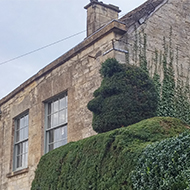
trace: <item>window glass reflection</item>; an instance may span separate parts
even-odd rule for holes
[[[58,113],[55,113],[53,116],[53,127],[56,127],[58,124]]]
[[[60,127],[53,130],[50,130],[49,133],[49,150],[51,150],[66,144],[67,142],[67,126],[63,126],[65,127]]]
[[[66,106],[66,98],[62,98],[61,100],[60,98],[60,109],[64,109]]]
[[[66,110],[62,110],[61,112],[60,110],[59,120],[59,124],[64,124],[66,121]]]
[[[28,125],[29,119],[28,114],[19,118],[15,121],[16,125],[15,130],[15,148],[14,153],[15,151],[14,163],[14,167],[15,169],[20,168],[26,167],[27,166],[28,154]]]
[[[47,124],[46,128],[47,132],[47,141],[48,139],[47,146],[48,150],[46,151],[49,151],[56,148],[61,146],[67,143],[67,125],[66,127],[67,121],[67,95],[60,97],[48,103],[49,104],[45,107],[48,109],[46,113],[47,113]]]
[[[54,112],[57,112],[58,110],[58,100],[54,102]]]

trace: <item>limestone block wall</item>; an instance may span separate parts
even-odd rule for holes
[[[177,47],[178,49],[178,56],[179,68],[182,65],[184,71],[183,74],[186,78],[187,74],[187,71],[189,67],[190,59],[190,0],[166,0],[164,4],[156,9],[143,23],[138,22],[129,28],[127,35],[123,37],[128,39],[127,44],[127,49],[129,50],[130,62],[132,64],[138,63],[138,60],[135,60],[135,55],[134,46],[137,35],[139,41],[139,33],[145,33],[147,40],[147,58],[149,67],[150,67],[154,53],[155,49],[163,52],[163,37],[167,38],[166,39],[166,44],[169,45],[169,41],[170,29],[172,26],[172,37],[171,35],[172,42],[172,46],[174,54],[174,65],[176,68]],[[135,30],[135,26],[136,25],[136,33]],[[140,46],[138,43],[138,48]],[[139,54],[138,51],[137,58]],[[141,40],[143,41],[143,37]]]
[[[74,55],[68,60],[59,66],[54,68],[50,71],[44,73],[45,69],[42,69],[38,74],[40,75],[34,81],[23,87],[23,89],[19,91],[1,105],[1,110],[2,112],[0,120],[0,190],[29,190],[34,176],[34,172],[41,157],[44,153],[44,120],[45,116],[44,111],[44,101],[45,101],[67,90],[68,98],[68,142],[85,138],[95,134],[91,126],[92,120],[92,114],[86,107],[87,103],[92,99],[94,90],[98,88],[101,82],[99,71],[102,62],[106,60],[109,57],[114,57],[117,52],[111,51],[105,55],[103,55],[107,50],[112,49],[112,40],[116,38],[115,32],[111,32],[106,36],[91,44],[81,51]],[[13,170],[13,153],[14,131],[14,118],[28,109],[29,115],[28,162],[28,167],[23,170],[15,172]],[[55,63],[60,61],[61,58],[55,61]]]

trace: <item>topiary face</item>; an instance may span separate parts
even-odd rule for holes
[[[131,125],[144,119],[152,117],[156,115],[157,103],[157,94],[154,85],[152,81],[146,73],[139,68],[134,66],[125,66],[118,63],[116,59],[107,59],[102,65],[100,72],[103,78],[101,85],[94,93],[94,99],[89,102],[87,106],[89,110],[93,112],[93,120],[92,125],[94,130],[98,133],[104,132],[125,126]]]

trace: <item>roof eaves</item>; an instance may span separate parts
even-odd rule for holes
[[[127,30],[126,29],[126,25],[120,21],[116,20],[112,20],[97,31],[88,37],[83,41],[73,48],[52,62],[42,69],[36,74],[23,83],[18,87],[6,96],[0,100],[0,106],[11,99],[12,98],[18,93],[33,82],[37,80],[41,77],[52,71],[54,69],[63,64],[70,59],[80,52],[88,47],[96,41],[102,38],[107,34],[113,31],[120,34],[124,34]]]

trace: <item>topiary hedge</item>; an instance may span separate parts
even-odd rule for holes
[[[152,142],[159,141],[169,137],[172,137],[186,130],[187,128],[186,124],[177,119],[171,118],[152,118],[150,119],[144,120],[136,124],[118,129],[113,130],[109,132],[100,134],[75,142],[71,142],[66,145],[56,149],[42,156],[37,168],[31,190],[105,190],[109,189],[112,190],[131,190],[131,184],[129,174],[134,168],[137,159],[145,147]]]
[[[93,118],[92,125],[94,130],[98,133],[109,131],[123,126],[127,126],[138,122],[144,119],[150,118],[155,116],[157,107],[158,99],[157,93],[153,82],[145,72],[141,69],[139,67],[119,64],[116,59],[109,59],[102,63],[102,67],[100,70],[101,75],[103,78],[101,85],[94,93],[94,99],[89,102],[87,106],[89,110],[93,112]]]
[[[189,148],[190,140],[190,136],[189,132],[185,132],[177,137],[170,138],[157,143],[152,144],[146,147],[145,151],[141,155],[135,170],[132,173],[133,190],[153,190],[157,189],[162,190],[190,190],[190,146]]]

